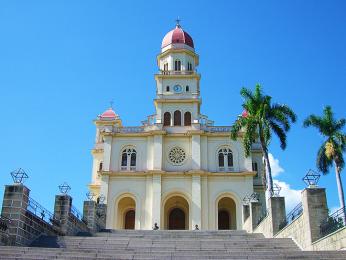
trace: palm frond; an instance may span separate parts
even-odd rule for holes
[[[333,160],[328,158],[326,155],[326,143],[324,143],[319,149],[317,154],[316,165],[319,170],[320,171],[324,174],[327,174],[329,169],[329,167],[331,167],[333,163]]]
[[[280,147],[284,150],[286,149],[287,143],[287,137],[285,131],[279,125],[274,122],[270,122],[270,126],[275,133],[279,138],[280,142]]]

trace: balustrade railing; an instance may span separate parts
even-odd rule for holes
[[[116,133],[137,133],[144,132],[144,130],[143,126],[135,126],[133,127],[118,127],[114,128],[113,132]]]
[[[261,214],[257,222],[257,227],[268,215],[268,211],[269,210],[266,209],[262,210]]]
[[[191,75],[196,74],[196,72],[192,70],[182,70],[178,71],[174,70],[160,70],[159,74],[164,75]]]
[[[202,127],[201,125],[201,129],[208,132],[225,132],[223,133],[229,132],[231,131],[231,127],[229,126],[207,126],[203,125]]]
[[[279,228],[280,230],[287,226],[287,225],[291,223],[300,216],[303,212],[303,210],[302,203],[300,203],[297,205],[287,214],[285,219],[280,223]]]
[[[72,205],[71,208],[71,213],[77,218],[82,221],[83,221],[83,215],[77,208]]]
[[[346,225],[345,221],[345,217],[346,207],[345,207],[337,210],[333,213],[329,215],[327,219],[323,221],[322,222],[320,226],[320,233],[322,237],[323,237],[331,233],[336,231],[341,228],[342,228]]]
[[[36,201],[30,197],[28,197],[28,205],[27,210],[34,214],[34,215],[38,217],[49,224],[57,223],[54,221],[57,221],[53,213],[52,213],[41,205]]]
[[[8,227],[9,229],[9,225],[11,222],[12,221],[8,218],[1,215],[0,216],[0,231],[3,232],[7,231]]]

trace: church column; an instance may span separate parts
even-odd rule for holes
[[[153,168],[155,170],[162,170],[162,154],[163,150],[162,148],[163,144],[162,135],[155,135],[154,138],[154,156],[153,161],[154,159]]]
[[[192,135],[192,146],[191,144],[192,149],[191,154],[192,152],[192,170],[200,170],[201,168],[201,158],[200,141],[200,135]]]
[[[194,230],[197,224],[200,230],[201,228],[201,179],[200,175],[193,175],[192,178],[192,192],[191,215],[192,220],[190,229]]]
[[[104,136],[104,147],[103,170],[105,171],[109,171],[110,169],[111,149],[112,137],[108,135]]]
[[[161,226],[160,220],[161,216],[161,174],[153,174],[153,193],[152,216],[152,228],[156,222],[160,229],[164,229]]]
[[[104,136],[104,144],[103,165],[103,171],[110,171],[111,153],[111,149],[112,137],[108,135]],[[101,177],[100,190],[100,194],[104,195],[105,197],[104,204],[108,204],[108,200],[109,200],[108,196],[109,180],[109,176],[107,175],[102,175]],[[106,228],[113,228],[112,226],[112,222],[111,218],[107,217],[106,222]],[[114,208],[110,205],[108,205],[107,210],[107,216],[111,216],[111,210]]]

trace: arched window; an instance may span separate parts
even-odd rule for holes
[[[192,71],[192,65],[189,61],[188,64],[188,71]]]
[[[252,171],[256,172],[256,173],[255,177],[258,177],[258,166],[257,162],[252,162]]]
[[[170,91],[170,87],[168,86],[166,86],[166,92],[169,92]]]
[[[103,169],[103,162],[100,162],[99,165],[99,171],[102,171]]]
[[[233,156],[232,151],[228,148],[221,148],[218,152],[218,159],[219,171],[229,171],[233,170]]]
[[[184,115],[184,126],[191,126],[191,113],[189,112],[185,112]]]
[[[186,88],[186,92],[189,92],[189,86],[187,84]]]
[[[178,110],[177,109],[174,113],[174,126],[181,126],[181,112]]]
[[[176,71],[181,71],[181,61],[179,60],[175,60],[175,64],[174,69]]]
[[[164,115],[164,126],[170,126],[171,124],[171,116],[170,112],[165,112]]]
[[[128,171],[132,171],[136,170],[136,150],[133,148],[127,148],[122,151],[121,165],[121,170]]]

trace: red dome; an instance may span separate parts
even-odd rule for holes
[[[246,118],[246,116],[247,118],[249,114],[247,110],[244,110],[242,113],[242,117]]]
[[[163,48],[171,44],[180,43],[186,44],[192,48],[194,48],[194,44],[192,39],[190,35],[181,28],[180,25],[177,25],[174,29],[167,33],[163,39],[161,48]]]
[[[110,119],[114,118],[114,119],[118,117],[118,115],[116,114],[112,108],[110,108],[104,112],[99,116],[101,120],[102,119]]]

